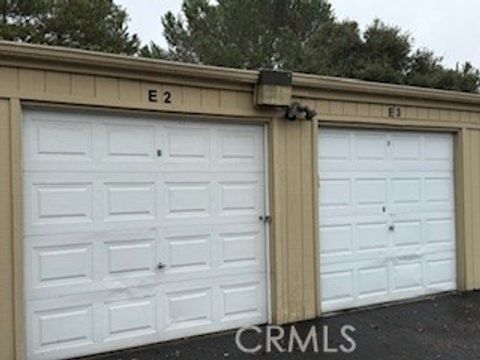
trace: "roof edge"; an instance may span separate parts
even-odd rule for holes
[[[92,68],[99,67],[122,71],[137,72],[143,72],[153,74],[173,75],[185,77],[206,79],[253,84],[257,82],[259,71],[245,70],[214,66],[191,64],[172,61],[114,54],[62,47],[19,43],[0,40],[0,59],[7,58],[30,62],[39,61],[54,64],[65,64],[75,66],[91,67]]]
[[[446,102],[451,103],[480,105],[480,94],[468,93],[444,90],[412,86],[383,83],[365,81],[355,79],[339,78],[298,73],[294,73],[293,82],[295,95],[295,88],[304,88],[310,90],[329,91],[353,93],[387,96],[393,97]]]
[[[2,59],[15,60],[21,68],[23,63],[31,65],[38,61],[54,69],[59,65],[79,66],[92,71],[96,68],[132,73],[161,75],[180,76],[184,78],[191,78],[232,83],[253,85],[257,83],[260,72],[253,70],[246,70],[215,66],[201,65],[105,53],[54,46],[27,44],[0,40],[0,64]],[[410,86],[399,85],[371,82],[353,79],[339,78],[299,73],[293,73],[293,93],[300,93],[302,88],[311,91],[326,91],[375,95],[414,99],[440,101],[450,103],[474,105],[480,106],[480,94],[465,93]]]

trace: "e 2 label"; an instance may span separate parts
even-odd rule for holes
[[[154,89],[150,89],[149,91],[148,89],[148,101],[151,102],[155,103],[159,102],[158,90]],[[171,92],[167,90],[163,92],[162,96],[163,96],[161,101],[165,104],[172,104],[173,100],[173,97]]]

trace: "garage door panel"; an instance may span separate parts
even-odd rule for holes
[[[158,273],[156,269],[159,255],[159,237],[156,229],[135,229],[137,230],[117,231],[111,231],[92,234],[96,250],[95,267],[96,281],[93,285],[92,291],[99,291],[113,289],[124,289],[133,286],[143,286],[158,283]]]
[[[395,230],[392,235],[393,241],[392,245],[396,248],[402,248],[422,245],[424,237],[423,228],[423,224],[421,220],[415,219],[414,220],[394,221]]]
[[[358,296],[360,300],[367,300],[372,302],[385,301],[388,299],[389,285],[389,268],[388,264],[380,264],[376,265],[372,264],[359,264],[357,276],[358,290]]]
[[[264,202],[262,194],[265,190],[261,174],[223,174],[218,178],[217,189],[219,197],[218,202],[220,206],[219,211],[219,217],[226,219],[243,219],[258,220],[258,216],[264,214]]]
[[[392,151],[392,159],[394,163],[401,163],[401,166],[408,166],[410,162],[412,166],[417,166],[422,160],[422,151],[423,143],[422,136],[412,133],[393,133],[390,138]]]
[[[355,268],[353,263],[342,263],[344,264],[326,266],[322,267],[320,279],[321,283],[322,309],[324,311],[332,311],[344,308],[353,307],[355,302]]]
[[[165,172],[176,172],[180,171],[191,172],[201,171],[210,172],[263,172],[263,135],[258,126],[202,123],[197,122],[144,120],[125,117],[121,118],[101,115],[96,117],[94,122],[89,115],[79,115],[47,113],[26,113],[25,130],[27,141],[24,146],[24,168],[29,171],[56,170],[59,166],[63,169],[78,172],[101,172],[132,171],[155,172],[160,168]]]
[[[430,218],[426,219],[427,244],[436,245],[445,245],[443,244],[451,245],[455,236],[455,221],[453,215],[448,216],[448,214],[443,215],[436,218]]]
[[[250,274],[241,276],[224,276],[219,279],[205,279],[180,281],[165,284],[159,287],[126,287],[87,294],[60,297],[55,300],[51,299],[28,301],[29,312],[28,320],[40,317],[53,318],[55,323],[48,328],[56,329],[47,334],[39,334],[48,339],[55,338],[55,343],[43,339],[35,358],[43,351],[45,357],[82,355],[100,351],[119,349],[158,341],[159,337],[164,341],[182,336],[188,336],[264,323],[266,318],[266,274],[259,276]],[[56,334],[57,329],[68,330],[71,326],[80,327],[69,335],[62,337]]]
[[[156,142],[156,130],[153,123],[145,123],[138,121],[134,123],[122,121],[115,122],[111,121],[103,123],[103,130],[101,125],[97,127],[100,128],[100,134],[104,136],[103,141],[98,142],[102,150],[102,160],[106,162],[155,162],[156,158],[155,148]]]
[[[422,259],[410,261],[402,262],[404,261],[395,261],[392,267],[392,292],[401,297],[403,292],[408,297],[416,296],[423,294],[423,280],[424,276],[423,272]]]
[[[174,124],[162,126],[162,132],[164,132],[164,154],[162,157],[165,167],[180,171],[182,169],[181,165],[187,164],[191,166],[193,165],[196,170],[204,170],[208,168],[213,164],[212,153],[213,153],[212,144],[213,138],[211,129],[203,124],[194,124],[190,123],[182,124]]]
[[[455,222],[454,213],[450,212],[413,212],[409,214],[396,214],[392,219],[392,224],[396,230],[391,234],[392,238],[392,245],[398,250],[421,246],[424,253],[439,252],[446,250],[451,250],[455,248]]]
[[[327,171],[349,171],[353,169],[360,171],[380,171],[384,170],[388,167],[386,135],[373,131],[364,131],[356,133],[349,133],[341,130],[327,131],[322,130],[322,134],[319,140],[319,167]]]
[[[438,134],[405,132],[319,129],[319,208],[320,222],[319,242],[322,308],[324,312],[409,298],[426,294],[456,289],[454,188],[453,171],[453,137],[449,134]]]
[[[98,228],[101,230],[113,229],[118,230],[130,227],[139,227],[145,224],[154,225],[159,215],[156,200],[159,189],[159,182],[157,176],[150,174],[144,174],[116,173],[118,174],[96,175],[96,207],[101,210],[101,214],[98,219]]]
[[[164,308],[165,332],[180,332],[178,331],[188,329],[195,332],[202,328],[214,325],[213,300],[213,290],[211,286],[206,287],[205,284],[198,285],[192,284],[185,285],[183,290],[180,285],[175,284],[170,287],[166,287],[164,295]]]
[[[119,280],[138,277],[142,277],[144,281],[146,276],[155,276],[155,271],[157,263],[156,238],[132,238],[133,239],[125,240],[115,240],[103,242],[104,280]]]
[[[422,198],[422,181],[421,177],[417,176],[409,176],[404,175],[402,176],[395,176],[390,179],[391,183],[391,187],[390,191],[391,195],[391,201],[396,211],[409,211],[412,209],[417,209],[421,206]]]
[[[213,130],[211,126],[198,123],[180,123],[172,125],[167,125],[162,128],[164,139],[164,154],[161,159],[163,169],[168,172],[173,171],[189,171],[240,172],[263,172],[263,137],[257,126],[240,126],[224,124],[217,124]]]
[[[439,291],[448,291],[456,289],[456,275],[455,252],[451,250],[450,254],[446,252],[430,255],[426,258],[425,267],[425,273],[427,281],[426,283],[427,287],[430,292]]]
[[[454,198],[453,189],[453,178],[446,174],[442,176],[428,177],[425,178],[425,197],[426,205],[432,209],[447,210],[453,210],[454,203],[453,198]]]
[[[160,260],[168,266],[162,271],[161,282],[170,282],[230,275],[239,275],[251,273],[263,273],[265,266],[265,248],[260,240],[265,236],[263,226],[257,222],[252,224],[206,226],[202,227],[168,228],[164,230]]]
[[[156,295],[137,299],[131,299],[120,301],[113,301],[104,303],[104,341],[109,342],[119,340],[124,340],[147,335],[156,335],[158,331],[157,327],[156,314],[158,307]],[[156,338],[152,337],[153,342]]]
[[[351,184],[351,180],[347,178],[327,178],[329,179],[322,178],[319,185],[320,193],[320,201],[319,203],[321,208],[334,212],[335,210],[339,211],[351,208],[352,204]]]
[[[78,229],[90,227],[95,222],[95,205],[94,200],[95,186],[94,181],[91,177],[74,174],[69,174],[52,173],[50,174],[28,174],[24,178],[25,231],[27,234],[36,232],[51,231],[74,228]]]
[[[357,223],[355,230],[357,236],[356,241],[358,252],[385,251],[388,246],[389,246],[388,241],[385,235],[388,231],[388,225],[386,221],[378,221],[376,222],[371,222]]]
[[[27,330],[29,339],[31,339],[32,345],[29,349],[29,357],[46,358],[66,353],[66,355],[70,354],[70,349],[87,349],[94,345],[96,336],[94,324],[94,306],[91,301],[83,300],[72,301],[67,305],[58,300],[47,304],[40,302],[35,302],[30,304],[30,310],[27,314],[27,322],[32,325]]]
[[[49,359],[54,358],[67,358],[135,346],[158,341],[160,323],[158,320],[163,309],[158,300],[158,292],[154,287],[148,288],[135,288],[129,291],[104,292],[61,297],[55,299],[37,300],[28,302],[27,322],[34,325],[27,330],[29,338],[35,346],[29,347],[29,358]]]
[[[127,117],[121,120],[96,115],[94,121],[90,115],[72,114],[40,113],[27,112],[25,118],[25,135],[28,140],[24,142],[24,169],[31,171],[55,171],[59,168],[65,171],[80,172],[145,171],[151,170],[154,163],[158,161],[156,157],[156,147],[157,139],[155,127],[152,122],[135,119],[133,124]]]
[[[34,163],[40,165],[43,163],[88,163],[93,161],[93,123],[77,117],[74,121],[66,121],[53,114],[45,114],[45,115],[29,118],[24,129],[27,141],[25,141],[24,162],[27,168]]]
[[[329,129],[325,129],[321,131],[324,136],[318,141],[318,160],[323,166],[328,167],[329,164],[350,163],[352,158],[352,135],[344,131],[338,131]]]
[[[380,177],[359,178],[355,179],[355,185],[357,213],[368,213],[377,214],[382,212],[382,207],[387,203],[387,193],[388,183],[386,177],[378,176]]]
[[[353,135],[354,147],[354,159],[356,163],[363,164],[367,166],[373,163],[384,163],[387,159],[387,149],[386,134],[379,132],[373,132],[365,131],[363,132],[359,132]]]
[[[215,175],[204,173],[197,174],[194,179],[185,181],[192,176],[184,172],[179,174],[165,174],[164,179],[164,187],[161,201],[165,204],[165,224],[169,226],[180,224],[184,225],[241,223],[257,222],[259,216],[264,214],[264,203],[263,199],[264,187],[261,174],[219,174]]]
[[[239,274],[251,272],[260,272],[265,268],[266,250],[262,244],[261,239],[265,237],[265,229],[261,224],[256,223],[238,225],[218,226],[216,230],[219,242],[218,247],[219,254],[218,256],[220,273],[227,274]]]
[[[384,215],[384,207],[388,202],[387,194],[390,186],[390,183],[386,173],[380,172],[376,173],[360,172],[356,173],[354,177],[345,172],[332,171],[328,171],[328,174],[321,175],[319,182],[319,204],[320,210],[325,217],[355,215],[355,216],[376,215]]]
[[[139,220],[153,220],[157,218],[156,203],[156,196],[157,186],[155,178],[148,179],[135,179],[131,176],[131,180],[107,180],[102,183],[102,190],[105,198],[103,202],[103,222],[135,222]]]
[[[351,254],[354,250],[353,243],[353,225],[349,223],[339,223],[337,224],[326,224],[320,227],[319,238],[320,236],[320,250],[325,259],[332,257]]]
[[[215,282],[201,282],[202,286],[198,280],[166,285],[164,289],[164,317],[165,327],[161,337],[167,340],[185,336],[197,335],[214,331],[226,330],[241,326],[260,324],[266,321],[266,280],[264,276],[260,277],[248,275],[234,277],[226,276]]]
[[[210,227],[197,228],[196,227],[181,229],[171,229],[166,231],[163,238],[164,239],[160,256],[161,262],[167,266],[163,271],[162,281],[168,281],[170,280],[175,281],[198,277],[213,276],[212,272],[215,268],[215,264],[213,263],[215,247],[214,235]]]
[[[25,241],[26,263],[26,298],[47,298],[51,296],[61,296],[70,294],[87,293],[109,289],[121,288],[159,283],[160,279],[156,268],[158,263],[158,238],[155,231],[147,231],[140,230],[129,232],[109,232],[66,234],[27,237]]]
[[[453,137],[449,134],[438,134],[407,132],[391,132],[390,137],[392,152],[392,161],[395,166],[393,171],[444,171],[449,172],[453,170]]]
[[[168,220],[177,220],[186,221],[192,219],[208,219],[214,217],[212,204],[214,193],[213,185],[211,179],[207,176],[198,175],[193,178],[185,175],[179,175],[165,176],[164,183],[164,197],[163,201],[165,212],[165,218]]]
[[[256,279],[246,277],[232,282],[223,281],[219,288],[220,297],[219,301],[221,310],[220,317],[220,321],[225,324],[233,323],[239,325],[244,322],[250,324],[260,323],[265,321],[266,315],[265,298],[266,286],[264,278]]]
[[[231,125],[218,128],[216,136],[217,140],[216,144],[217,148],[215,159],[217,169],[221,171],[231,171],[236,172],[240,171],[263,172],[263,141],[262,134],[258,132],[254,126],[241,126]]]
[[[267,320],[265,225],[258,217],[265,215],[264,157],[263,126],[235,125],[208,122],[170,121],[148,118],[102,115],[27,111],[24,123],[24,179],[25,287],[29,359],[67,358],[147,344],[181,337],[263,323]]]
[[[53,291],[57,294],[71,291],[76,288],[83,287],[89,287],[94,281],[94,248],[91,242],[70,241],[68,244],[34,244],[30,243],[26,244],[26,290],[26,297],[29,298],[36,295],[48,294]]]
[[[449,134],[426,134],[425,137],[424,151],[425,153],[425,160],[431,164],[435,164],[439,169],[442,165],[445,170],[453,170],[453,151],[452,153],[453,145],[453,137]]]
[[[122,174],[94,175],[74,173],[51,173],[35,173],[27,174],[24,179],[24,187],[25,191],[24,204],[26,210],[25,223],[25,234],[63,233],[113,230],[119,230],[144,226],[154,226],[158,223],[159,213],[156,198],[159,193],[157,175],[141,174]]]

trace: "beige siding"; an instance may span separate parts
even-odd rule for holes
[[[278,119],[272,123],[271,140],[271,160],[272,212],[273,216],[272,233],[273,244],[272,259],[273,269],[272,273],[274,301],[274,320],[278,323],[286,323],[316,317],[316,296],[315,245],[316,241],[314,201],[315,197],[314,177],[311,171],[314,167],[314,139],[311,134],[317,130],[314,122],[287,122],[282,119]]]
[[[13,280],[14,312],[15,326],[14,330],[15,336],[16,359],[25,359],[25,324],[23,294],[24,289],[23,278],[23,216],[22,209],[23,205],[22,192],[22,165],[21,142],[21,127],[22,117],[21,104],[19,98],[10,98],[10,111],[11,173],[11,187],[12,201],[11,205],[12,221],[12,235],[11,240],[13,243]]]
[[[269,111],[259,111],[253,107],[253,86],[248,87],[244,90],[222,89],[208,85],[193,87],[192,86],[135,80],[93,75],[73,74],[53,71],[37,70],[0,66],[0,97],[18,97],[25,100],[120,108],[151,110],[167,112],[177,112],[199,114],[247,117],[268,115]],[[158,103],[148,102],[148,90],[156,90],[158,95]],[[167,90],[171,95],[171,104],[163,103],[164,94]]]
[[[299,102],[313,101],[319,114],[319,121],[329,121],[341,124],[345,123],[349,124],[353,122],[363,124],[405,126],[409,125],[418,126],[425,126],[429,127],[434,126],[457,127],[465,125],[474,126],[480,126],[480,111],[465,111],[418,106],[399,105],[402,115],[400,119],[393,119],[388,116],[389,109],[396,103],[379,104],[371,102],[361,102],[330,100],[320,100],[315,97],[315,101],[308,98],[297,98]],[[402,104],[401,99],[396,102]]]
[[[0,100],[0,192],[1,196],[0,207],[0,292],[1,296],[0,307],[0,346],[2,359],[14,359],[14,305],[13,301],[14,297],[13,292],[13,250],[12,207],[11,157],[10,142],[10,106],[8,100]]]
[[[459,286],[465,290],[480,289],[480,240],[478,236],[480,232],[480,136],[480,130],[471,130],[465,130],[460,134],[457,143],[457,187],[456,191],[457,199],[457,225],[459,237],[458,257],[459,275]]]

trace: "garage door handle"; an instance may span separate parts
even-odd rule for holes
[[[166,265],[160,262],[157,266],[158,269],[161,270],[165,268],[166,266]]]

